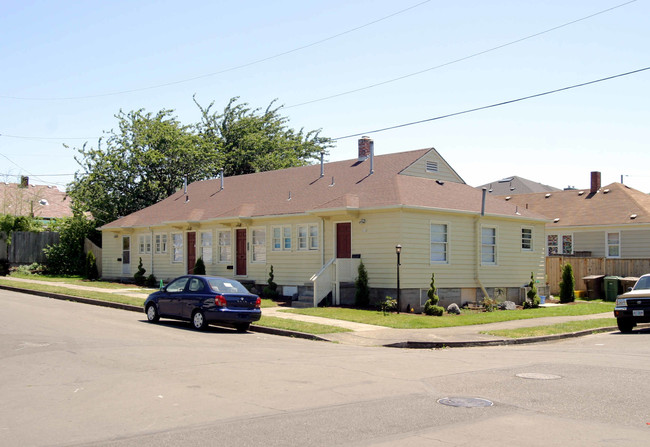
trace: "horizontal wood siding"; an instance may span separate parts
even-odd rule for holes
[[[405,175],[428,178],[460,183],[464,183],[458,175],[435,150],[432,150],[424,156],[402,171],[401,174]],[[427,162],[431,162],[437,164],[438,172],[427,172]]]
[[[121,278],[122,264],[116,260],[122,257],[122,241],[121,236],[116,233],[103,231],[102,234],[102,277],[107,278]]]
[[[586,251],[591,252],[591,256],[600,257],[605,257],[605,231],[577,231],[573,233],[574,252],[581,251]]]
[[[621,231],[621,258],[650,258],[650,229],[644,230],[625,230]]]

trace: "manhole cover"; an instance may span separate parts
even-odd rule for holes
[[[517,377],[526,379],[547,380],[554,380],[559,379],[562,377],[558,375],[549,374],[533,373],[519,373],[521,374],[516,374]]]
[[[479,398],[450,397],[439,399],[437,402],[444,405],[456,407],[464,407],[468,408],[473,407],[488,407],[493,406],[492,402],[488,400]]]

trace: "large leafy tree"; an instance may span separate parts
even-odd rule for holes
[[[330,144],[330,140],[319,136],[319,131],[295,131],[287,126],[288,119],[279,114],[279,107],[273,108],[273,101],[264,112],[232,98],[222,113],[212,112],[213,102],[205,108],[196,103],[201,112],[201,122],[189,125],[182,125],[169,109],[153,114],[141,110],[117,114],[118,129],[109,131],[99,140],[96,148],[85,145],[75,150],[79,153],[75,158],[80,167],[68,189],[77,210],[91,212],[97,224],[101,225],[151,205],[169,196],[182,187],[185,176],[191,182],[215,177],[222,168],[227,176],[305,165],[316,159]]]

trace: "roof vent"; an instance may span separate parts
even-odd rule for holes
[[[511,196],[508,196],[504,199],[507,201],[509,201],[511,198]]]
[[[514,185],[513,187],[512,185],[510,188],[510,191],[514,191],[515,189]]]
[[[45,199],[40,199],[39,202],[39,204],[45,206],[49,205],[48,201]]]
[[[603,192],[605,194],[609,193],[610,191],[610,189],[604,189]]]
[[[444,185],[444,181],[440,180],[436,180],[436,183],[440,185]]]
[[[554,223],[556,223],[560,221],[560,218],[555,218],[554,221]]]
[[[637,214],[631,214],[630,217],[630,219],[635,219],[637,218]]]
[[[578,194],[580,196],[582,196],[584,193],[584,191],[579,191]]]
[[[545,198],[550,198],[551,197],[551,193],[547,193],[545,196]]]

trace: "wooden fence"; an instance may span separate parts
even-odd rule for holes
[[[45,263],[46,259],[43,249],[50,245],[58,244],[59,240],[59,233],[55,232],[23,232],[20,231],[11,233],[11,243],[5,248],[5,252],[0,253],[0,258],[8,259],[11,264],[30,264],[35,262],[40,263]]]
[[[562,266],[566,263],[570,263],[572,267],[575,279],[575,290],[587,290],[587,286],[583,278],[588,276],[597,275],[628,277],[639,277],[644,274],[650,273],[650,259],[615,259],[588,257],[558,256],[546,257],[546,272],[551,294],[559,295],[559,284],[561,280],[562,272]]]

